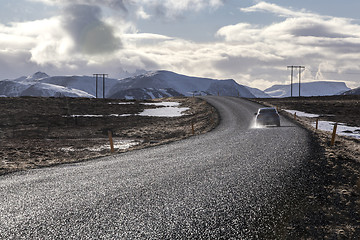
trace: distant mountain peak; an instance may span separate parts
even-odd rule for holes
[[[45,78],[49,77],[49,75],[43,72],[39,71],[37,72],[32,75],[27,77],[27,79],[31,79],[33,80]]]

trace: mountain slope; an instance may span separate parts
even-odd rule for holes
[[[42,72],[38,72],[28,77],[24,76],[13,80],[0,80],[0,95],[11,97],[24,96],[42,96],[46,97],[55,96],[78,97],[96,97],[96,78],[88,76],[54,76],[52,77]],[[102,98],[104,90],[106,96],[111,87],[120,80],[108,78],[105,79],[105,89],[103,89],[103,79],[98,77],[97,86],[97,96]]]
[[[344,95],[360,95],[360,87],[357,88],[353,89],[352,89],[341,94]]]
[[[350,90],[344,82],[321,81],[317,81],[315,82],[311,82],[301,83],[301,96],[321,96],[334,95],[338,95],[346,91]],[[263,91],[272,97],[291,97],[291,89],[290,85],[275,85]],[[293,84],[293,88],[292,92],[294,97],[299,96],[299,83]]]
[[[191,77],[167,71],[156,71],[120,80],[118,83],[113,86],[109,93],[110,97],[116,96],[118,92],[120,92],[131,89],[170,89],[183,95],[186,96],[198,95],[199,93],[204,94],[231,96],[247,97],[251,98],[256,97],[245,87],[238,84],[233,80],[217,80],[205,78]]]
[[[132,88],[130,89],[117,91],[116,93],[110,96],[110,98],[119,99],[147,99],[162,98],[166,97],[183,96],[181,93],[179,93],[172,89],[164,89],[144,88]]]
[[[271,98],[271,96],[267,94],[263,91],[259,90],[260,89],[248,87],[246,86],[247,89],[254,95],[255,95],[256,98]]]
[[[20,96],[27,96],[48,97],[76,97],[93,98],[94,96],[87,93],[83,91],[77,89],[73,89],[61,86],[45,83],[35,83],[25,90],[21,92]]]

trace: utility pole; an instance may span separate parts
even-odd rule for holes
[[[105,98],[105,77],[109,76],[107,75],[109,74],[93,74],[94,77],[96,77],[96,99],[98,95],[98,77],[101,76],[102,76],[103,80],[103,85],[102,83],[103,87],[103,98]]]
[[[303,66],[287,66],[288,70],[290,67],[291,71],[291,97],[293,96],[293,92],[292,88],[293,90],[292,84],[293,86],[293,69],[295,68],[299,69],[299,98],[301,95],[301,89],[300,91],[301,87],[300,85],[301,83],[301,70],[306,68]]]
[[[298,66],[299,72],[299,98],[301,95],[301,89],[300,91],[301,87],[300,83],[301,81],[301,69],[305,69],[305,67],[303,66]]]
[[[291,85],[290,83],[291,91],[291,96],[292,98],[293,89],[292,91],[293,79],[293,70],[294,66],[289,66],[287,67],[288,69],[291,68]]]

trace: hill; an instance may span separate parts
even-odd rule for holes
[[[338,95],[346,91],[350,90],[344,82],[322,81],[318,81],[312,82],[301,83],[301,96],[323,96]],[[278,98],[287,97],[291,97],[291,89],[290,85],[275,85],[263,91],[272,97]],[[299,96],[299,83],[293,84],[293,88],[292,92],[294,97]]]
[[[357,88],[353,89],[352,89],[341,94],[344,95],[360,95],[360,87]]]
[[[255,97],[246,87],[237,83],[233,79],[225,80],[218,80],[206,78],[192,77],[187,76],[168,71],[156,71],[120,80],[112,89],[109,93],[110,98],[119,96],[119,92],[121,92],[132,89],[137,89],[139,93],[142,89],[144,93],[148,93],[152,89],[160,90],[166,88],[168,93],[171,88],[175,92],[184,96],[203,95],[211,95],[234,96],[246,97],[251,98]]]

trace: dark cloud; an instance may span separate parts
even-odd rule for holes
[[[122,47],[121,40],[114,35],[114,30],[112,27],[101,20],[101,11],[100,7],[96,6],[76,4],[72,4],[67,6],[64,10],[63,18],[62,18],[64,29],[69,33],[75,44],[76,50],[79,52],[89,54],[98,54],[109,53],[117,50]]]
[[[132,0],[41,0],[45,2],[43,3],[48,3],[60,5],[74,5],[72,4],[83,5],[102,6],[108,7],[112,9],[120,9],[124,11],[127,11],[127,7],[126,6],[131,3]]]
[[[316,25],[308,26],[301,27],[303,28],[294,29],[292,30],[292,34],[296,36],[307,36],[316,37],[335,38],[347,38],[353,37],[355,36],[346,34],[338,33],[337,33],[333,31],[327,27],[323,25],[319,24]]]

